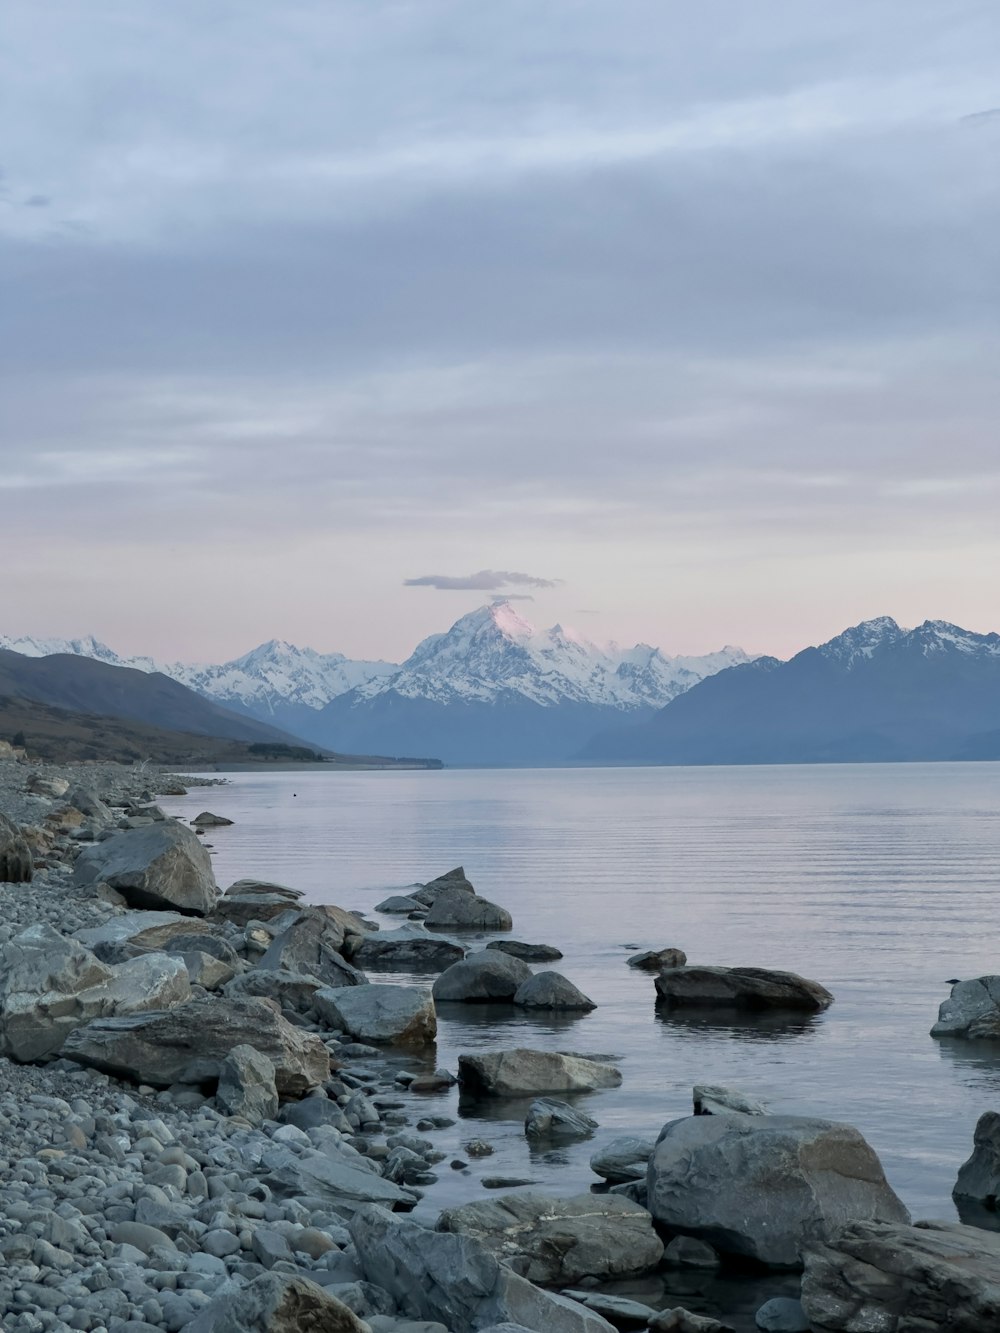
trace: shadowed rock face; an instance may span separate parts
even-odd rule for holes
[[[921,1223],[916,1226],[854,1220],[821,1242],[811,1242],[806,1249],[801,1301],[815,1333],[853,1333],[858,1329],[885,1330],[889,1333],[929,1333],[946,1329],[951,1333],[982,1333],[1000,1327],[1000,1234],[956,1224]]]
[[[982,1114],[975,1129],[973,1153],[960,1169],[953,1194],[959,1199],[971,1199],[988,1209],[997,1210],[1000,1199],[1000,1113],[991,1111]]]
[[[648,1206],[655,1219],[672,1230],[699,1237],[725,1253],[743,1256],[772,1267],[793,1269],[800,1266],[803,1247],[810,1237],[823,1237],[850,1221],[909,1222],[909,1214],[887,1183],[877,1156],[854,1127],[808,1117],[731,1114],[694,1116],[669,1123],[663,1129],[649,1163],[647,1176]]]
[[[86,885],[102,880],[121,893],[132,907],[174,910],[199,915],[208,915],[216,905],[218,892],[209,854],[191,829],[173,821],[164,821],[125,831],[84,850],[74,867],[74,882]]]
[[[33,860],[29,845],[16,826],[4,815],[0,813],[0,882],[13,883],[30,883],[33,877],[34,869]]]
[[[655,980],[658,1000],[669,1006],[698,1006],[755,1010],[777,1009],[816,1012],[826,1009],[833,1001],[833,995],[818,983],[788,972],[743,967],[733,968],[698,966],[686,966],[663,969]]]

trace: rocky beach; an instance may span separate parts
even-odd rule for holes
[[[479,895],[460,868],[397,892],[378,906],[402,924],[387,931],[341,903],[306,904],[296,887],[246,878],[219,890],[206,843],[229,820],[213,811],[212,781],[108,764],[37,766],[7,747],[0,756],[0,1305],[4,1329],[220,1333],[599,1333],[628,1328],[715,1333],[731,1328],[725,1308],[706,1312],[698,1280],[706,1274],[773,1274],[782,1291],[755,1311],[756,1327],[776,1333],[979,1333],[1000,1326],[1000,1233],[975,1226],[912,1220],[866,1140],[854,1127],[817,1117],[777,1115],[732,1087],[695,1086],[691,1115],[668,1122],[657,1138],[626,1134],[601,1148],[570,1196],[557,1198],[500,1178],[459,1206],[433,1209],[435,1180],[467,1163],[437,1146],[453,1119],[421,1109],[421,1098],[449,1087],[469,1098],[530,1101],[523,1131],[532,1142],[584,1140],[595,1126],[577,1095],[621,1086],[625,1074],[606,1052],[520,1048],[469,1052],[450,1070],[436,1067],[437,1006],[503,1004],[541,1013],[587,1012],[595,1003],[559,970],[560,944],[518,940],[508,909]],[[836,998],[818,981],[764,968],[690,965],[674,940],[630,957],[663,1008],[822,1013]],[[1000,979],[956,983],[934,1033],[950,1040],[1000,1037]],[[983,1115],[955,1190],[989,1222],[1000,1194],[1000,1115]],[[166,816],[157,800],[204,784],[206,809],[188,824]],[[427,985],[400,984],[392,973],[425,972]],[[490,1153],[489,1142],[470,1140],[464,1157]],[[469,943],[469,932],[496,933],[485,949]],[[691,1309],[672,1297],[688,1283]]]

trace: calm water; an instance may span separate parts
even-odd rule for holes
[[[441,1014],[437,1061],[453,1068],[459,1051],[518,1044],[620,1055],[624,1086],[581,1099],[602,1126],[591,1142],[533,1156],[523,1138],[520,1105],[459,1107],[455,1092],[420,1104],[461,1118],[439,1141],[449,1152],[471,1137],[489,1138],[498,1152],[461,1174],[442,1166],[442,1182],[428,1191],[427,1209],[482,1194],[482,1175],[526,1176],[557,1192],[576,1193],[594,1181],[586,1160],[599,1142],[624,1132],[656,1133],[665,1121],[689,1113],[694,1082],[724,1082],[767,1101],[775,1111],[828,1117],[856,1124],[878,1151],[892,1184],[917,1217],[955,1217],[950,1194],[958,1166],[970,1152],[973,1126],[984,1109],[1000,1109],[1000,1049],[934,1041],[927,1035],[950,979],[999,971],[997,891],[1000,886],[1000,764],[814,767],[237,774],[231,786],[163,803],[187,818],[206,807],[235,819],[236,826],[210,834],[220,884],[245,876],[271,877],[306,890],[310,900],[370,910],[391,889],[430,878],[461,862],[480,892],[513,912],[516,938],[553,943],[565,952],[560,968],[600,1005],[591,1015],[556,1023],[467,1007]],[[819,980],[835,993],[836,1004],[819,1019],[766,1026],[665,1020],[655,1012],[653,979],[624,965],[629,950],[680,945],[693,962],[786,968]]]

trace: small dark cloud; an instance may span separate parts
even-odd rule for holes
[[[438,590],[473,590],[498,592],[510,587],[554,588],[562,581],[542,578],[519,572],[488,570],[482,570],[467,576],[449,576],[432,574],[404,580],[404,586],[432,587]]]
[[[513,601],[520,601],[535,602],[534,596],[530,594],[505,593],[493,597],[492,602],[497,605]]]

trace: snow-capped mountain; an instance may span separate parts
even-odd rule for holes
[[[28,636],[14,638],[0,633],[0,649],[16,652],[23,656],[37,658],[58,654],[66,654],[94,659],[111,665],[133,667],[148,672],[164,670],[150,658],[128,658],[120,655],[108,646],[92,636],[71,639],[51,638],[39,638]]]

